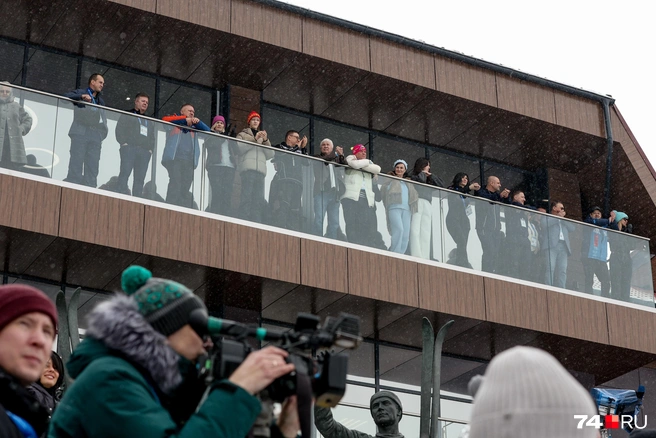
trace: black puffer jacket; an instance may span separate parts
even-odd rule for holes
[[[4,438],[24,438],[22,434],[8,413],[9,412],[30,424],[38,436],[43,436],[47,429],[49,416],[45,408],[40,405],[17,380],[0,369],[0,436]]]

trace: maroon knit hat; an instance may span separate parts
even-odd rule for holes
[[[56,330],[58,322],[57,311],[53,302],[41,291],[31,286],[15,284],[0,286],[0,330],[14,320],[22,315],[33,312],[40,312],[50,317]]]

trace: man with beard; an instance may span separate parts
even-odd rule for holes
[[[359,431],[349,429],[334,420],[330,409],[315,406],[314,410],[315,418],[315,424],[320,433],[326,438],[405,438],[399,431],[398,425],[402,417],[402,406],[400,400],[394,393],[387,391],[379,391],[372,396],[370,400],[370,409],[372,417],[377,427],[377,432],[375,437]]]

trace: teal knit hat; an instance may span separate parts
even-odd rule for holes
[[[153,278],[150,271],[140,266],[134,265],[127,268],[122,275],[121,284],[124,291],[135,299],[138,305],[139,311],[153,328],[165,336],[170,335],[189,323],[189,314],[196,309],[207,309],[200,298],[193,294],[191,290],[179,283],[167,279]]]
[[[619,223],[622,219],[628,219],[628,215],[626,213],[617,211],[615,213],[615,223]]]

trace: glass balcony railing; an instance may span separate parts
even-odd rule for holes
[[[0,100],[13,101],[15,116],[9,123],[18,125],[6,131],[12,153],[3,150],[1,167],[63,181],[67,181],[277,227],[303,232],[505,276],[653,307],[654,299],[648,239],[470,196],[380,174],[374,178],[375,189],[370,198],[359,199],[364,177],[362,171],[310,157],[206,132],[187,130],[182,126],[90,104],[82,104],[62,97],[2,84],[1,89],[10,89],[14,96],[0,95]],[[408,200],[409,211],[396,208],[400,199]],[[23,145],[26,157],[17,152]],[[135,170],[140,176],[135,184]]]

